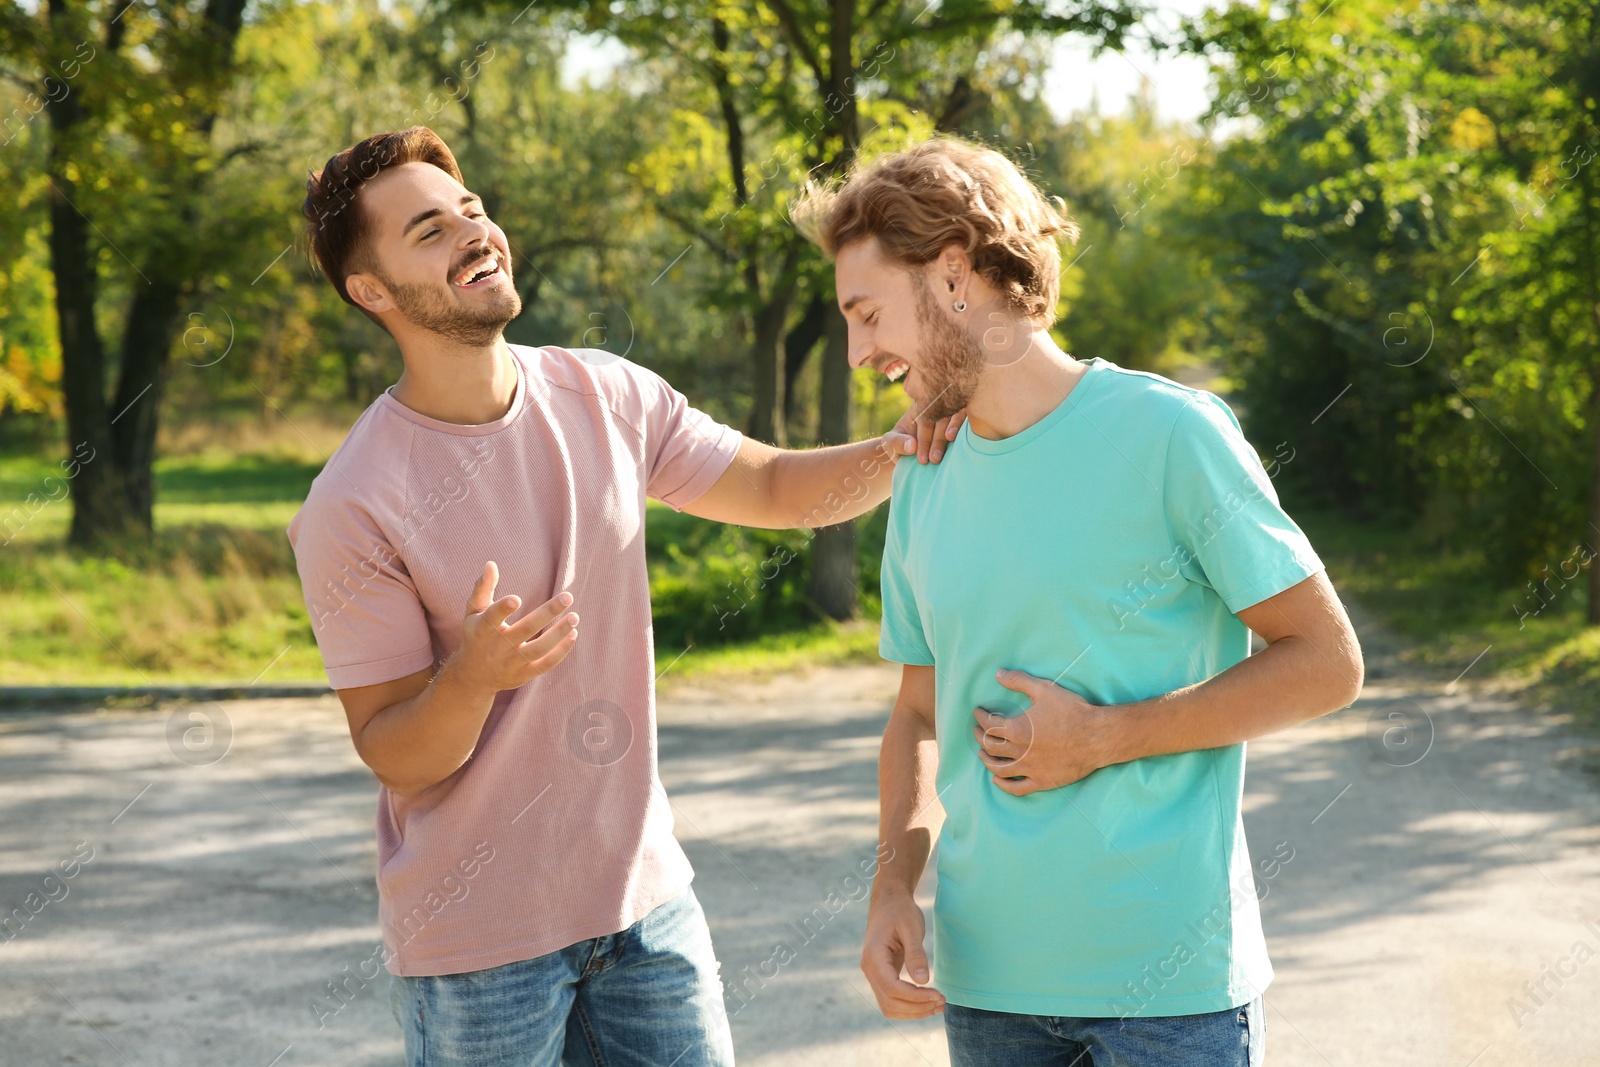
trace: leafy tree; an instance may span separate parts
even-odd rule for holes
[[[1595,8],[1563,0],[1459,6],[1365,1],[1331,6],[1295,4],[1282,16],[1238,4],[1195,26],[1194,45],[1215,55],[1220,92],[1213,117],[1243,119],[1245,132],[1222,148],[1195,204],[1191,226],[1211,241],[1229,293],[1215,309],[1252,421],[1308,459],[1289,468],[1297,490],[1363,516],[1400,513],[1420,520],[1440,540],[1477,548],[1497,575],[1537,577],[1600,533],[1600,346],[1595,229],[1600,203],[1594,160],[1600,151]],[[1600,621],[1600,573],[1591,568],[1590,621]]]
[[[841,175],[874,130],[916,129],[959,120],[984,43],[1004,34],[1086,33],[1114,45],[1137,17],[1137,9],[1121,1],[1077,0],[1067,5],[1011,0],[953,0],[937,7],[898,0],[766,0],[747,5],[715,0],[627,0],[619,3],[567,0],[560,8],[580,12],[588,29],[607,33],[645,55],[672,59],[694,82],[674,89],[681,102],[676,132],[646,166],[662,214],[674,221],[727,269],[719,302],[742,318],[749,340],[753,400],[747,430],[754,436],[781,443],[787,439],[785,416],[795,410],[784,394],[814,343],[829,339],[820,377],[819,442],[832,444],[850,439],[851,384],[843,356],[843,325],[826,297],[827,278],[817,256],[782,217],[788,195],[804,175]],[[855,613],[855,538],[849,523],[820,530],[812,556],[811,598],[821,612],[841,619]],[[927,98],[927,71],[947,72],[943,99],[928,117],[913,116],[905,101]],[[714,145],[725,156],[725,176],[707,188],[700,162]],[[953,68],[948,59],[965,57],[965,69]]]
[[[84,460],[71,484],[74,503],[70,540],[85,546],[151,532],[153,492],[151,474],[164,368],[180,322],[184,300],[201,268],[206,245],[194,231],[211,174],[229,159],[211,143],[223,99],[237,73],[233,51],[243,19],[244,0],[210,0],[202,5],[71,4],[53,0],[33,13],[12,2],[0,9],[0,59],[10,77],[32,85],[26,108],[43,107],[49,141],[45,171],[50,221],[50,267],[54,282],[69,450]],[[120,340],[108,346],[98,319],[102,264],[113,258],[126,293]],[[105,386],[114,366],[117,384],[109,396]]]
[[[1067,311],[1060,328],[1066,347],[1081,358],[1103,357],[1124,366],[1174,375],[1194,362],[1201,344],[1195,332],[1203,304],[1213,294],[1205,258],[1183,232],[1184,205],[1195,175],[1212,157],[1211,142],[1184,123],[1159,121],[1148,85],[1121,116],[1105,116],[1095,108],[1072,117],[1050,136],[1058,157],[1042,162],[1077,218],[1082,234],[1070,254],[1063,289]],[[1037,134],[1049,129],[1036,120],[1032,128]]]

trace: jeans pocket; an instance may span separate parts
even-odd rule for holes
[[[1240,1028],[1240,1035],[1243,1054],[1242,1063],[1247,1067],[1261,1067],[1264,1062],[1265,1018],[1264,998],[1258,996],[1255,1000],[1239,1008],[1237,1017]]]

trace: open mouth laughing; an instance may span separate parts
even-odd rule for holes
[[[452,282],[455,287],[468,289],[492,285],[504,275],[497,257],[492,254],[481,258],[459,273]]]

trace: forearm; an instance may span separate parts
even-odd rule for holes
[[[1102,764],[1119,763],[1150,756],[1227,746],[1260,737],[1349,705],[1359,692],[1362,672],[1359,649],[1344,647],[1320,647],[1303,637],[1289,635],[1206,681],[1173,691],[1158,697],[1106,709],[1107,752]]]
[[[453,658],[445,663],[426,687],[417,695],[384,708],[366,723],[357,742],[358,752],[384,785],[401,795],[412,796],[440,782],[460,768],[473,753],[496,694],[466,682]]]
[[[944,815],[937,797],[936,778],[938,759],[934,728],[921,716],[897,706],[884,733],[879,762],[880,811],[880,863],[873,885],[874,897],[893,892],[913,894],[925,868]]]
[[[889,497],[896,458],[884,446],[882,438],[873,438],[857,443],[799,451],[783,451],[772,462],[772,501],[781,528],[828,526],[852,519],[872,509]]]

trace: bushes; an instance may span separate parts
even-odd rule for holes
[[[104,557],[71,551],[62,545],[71,505],[65,500],[49,502],[0,551],[0,596],[7,606],[0,627],[0,685],[137,684],[154,681],[234,682],[318,679],[323,673],[284,528],[303,498],[321,461],[266,453],[227,458],[210,449],[158,462],[157,534],[153,542]],[[766,637],[818,641],[817,616],[806,603],[810,538],[809,532],[752,530],[706,521],[654,504],[649,507],[646,539],[657,639],[664,663],[686,647],[738,646]],[[887,509],[865,520],[857,543],[862,567],[863,614],[877,615],[877,576]],[[32,454],[0,459],[0,489],[18,499],[50,469],[49,461]],[[855,634],[851,648],[865,647],[868,639]]]
[[[820,619],[807,600],[811,537],[808,531],[774,531],[725,526],[651,505],[646,539],[657,646],[662,649],[729,644],[807,627]],[[858,523],[857,552],[861,567],[862,614],[875,618],[878,614],[877,581],[887,510],[882,508]]]

